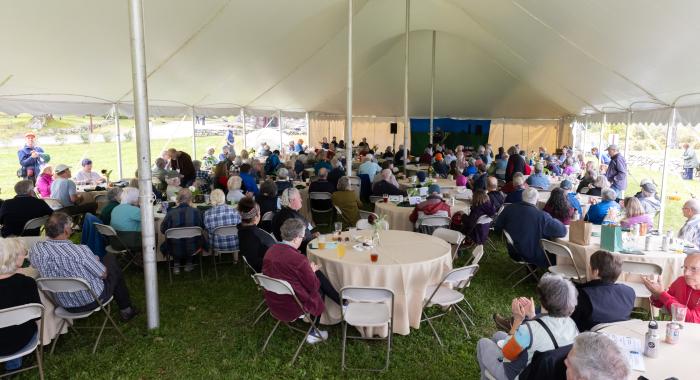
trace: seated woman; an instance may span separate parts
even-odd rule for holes
[[[491,339],[485,338],[480,339],[477,345],[477,360],[480,366],[482,378],[486,378],[486,370],[496,379],[500,380],[513,379],[528,365],[536,351],[543,352],[549,351],[555,348],[572,344],[578,333],[577,325],[570,317],[577,304],[577,292],[573,284],[559,275],[547,273],[540,278],[536,291],[543,312],[538,317],[535,313],[535,305],[533,300],[522,297],[514,299],[511,304],[514,321],[509,332],[497,331]],[[503,345],[498,345],[501,340]]]
[[[570,204],[566,192],[560,188],[556,188],[551,191],[550,196],[542,210],[553,216],[552,217],[558,220],[565,225],[569,225],[571,220],[576,212],[576,211]]]
[[[241,217],[237,210],[225,204],[225,195],[220,189],[216,189],[211,192],[210,199],[212,207],[204,213],[204,225],[207,231],[212,249],[222,251],[233,251],[239,249],[238,235],[225,236],[215,235],[213,233],[216,228],[224,226],[237,226],[241,221]]]
[[[354,190],[350,186],[348,176],[343,176],[338,181],[337,190],[332,194],[331,199],[334,206],[340,209],[342,215],[342,219],[347,226],[355,226],[360,217],[359,216],[359,210],[362,204]]]
[[[483,216],[493,217],[495,215],[496,211],[490,201],[490,199],[485,190],[476,190],[473,194],[471,205],[470,214],[462,216],[462,233],[473,243],[477,245],[484,244],[488,239],[488,234],[490,226],[490,223],[484,224],[478,224],[478,220]]]
[[[41,303],[36,282],[30,277],[17,273],[17,269],[21,267],[27,254],[27,250],[22,241],[17,238],[0,239],[0,295],[0,309],[4,309],[34,303]],[[12,355],[22,350],[37,338],[38,330],[36,321],[28,321],[21,324],[8,327],[0,328],[0,356],[7,356]],[[23,357],[4,362],[6,372],[10,372],[21,369]]]
[[[634,197],[628,197],[624,199],[625,217],[620,221],[620,225],[625,228],[629,228],[636,224],[647,224],[649,230],[654,229],[654,223],[651,215],[647,214],[638,198]]]
[[[113,209],[111,215],[110,224],[117,232],[120,239],[114,239],[109,243],[116,249],[126,249],[141,251],[141,214],[138,206],[139,198],[139,190],[132,187],[127,187],[122,190],[120,204]],[[122,243],[127,246],[122,246]]]
[[[228,191],[229,170],[230,160],[223,160],[215,165],[213,169],[212,182],[215,189],[219,189],[227,193]]]
[[[602,225],[610,209],[614,209],[616,213],[619,209],[619,205],[615,201],[617,194],[613,189],[608,188],[603,190],[601,194],[601,201],[591,206],[588,211],[584,219],[585,220],[597,225]]]
[[[242,181],[241,177],[237,176],[233,176],[229,178],[227,183],[228,191],[226,198],[226,202],[238,203],[246,195],[241,191]]]
[[[306,247],[309,241],[320,235],[318,232],[311,233],[313,227],[299,211],[302,207],[302,199],[299,190],[295,188],[290,188],[285,190],[280,198],[282,209],[275,214],[272,220],[272,231],[275,237],[278,241],[282,241],[281,227],[284,222],[289,219],[299,219],[307,226],[304,238],[299,248],[302,253],[306,254]]]
[[[202,217],[200,211],[192,206],[192,194],[189,189],[183,188],[178,194],[176,199],[177,206],[169,209],[167,214],[162,223],[160,229],[163,234],[170,228],[198,226],[204,228]],[[171,241],[167,240],[161,244],[161,251],[166,255],[172,255],[174,262],[173,273],[177,275],[180,273],[181,264],[185,262],[184,269],[187,273],[193,270],[193,254],[204,247],[204,241],[200,236],[194,238],[180,239]]]
[[[36,182],[36,188],[38,193],[40,194],[41,198],[50,198],[51,189],[51,185],[54,179],[53,176],[53,170],[51,165],[44,165],[40,175]]]
[[[179,175],[176,171],[171,171],[166,174],[166,178],[165,180],[167,185],[166,190],[166,196],[168,201],[170,201],[175,197],[176,197],[179,192],[182,188],[180,185],[180,180]]]
[[[102,208],[99,217],[103,224],[110,225],[111,223],[111,214],[114,208],[119,205],[121,200],[122,188],[118,187],[113,187],[107,192],[106,196],[109,202]]]
[[[263,216],[268,212],[272,212],[273,214],[280,209],[280,203],[279,198],[277,195],[277,188],[274,181],[270,180],[265,180],[260,186],[260,192],[255,196],[255,200],[258,205]]]
[[[238,228],[238,237],[240,250],[250,266],[258,273],[262,272],[263,259],[267,250],[277,242],[272,235],[257,226],[261,219],[261,215],[259,207],[251,197],[244,197],[238,204],[238,210],[241,217],[241,222]]]
[[[277,170],[277,178],[275,184],[277,188],[277,196],[281,195],[281,194],[286,188],[293,187],[293,184],[289,177],[289,173],[288,168],[282,167]]]
[[[600,175],[595,178],[595,181],[587,186],[588,187],[581,188],[580,192],[587,195],[592,196],[601,196],[602,191],[610,187],[610,185],[607,179],[604,175]]]
[[[305,238],[307,226],[304,222],[298,219],[291,218],[286,220],[280,227],[281,243],[273,245],[266,253],[263,260],[263,274],[276,279],[288,281],[306,312],[318,319],[325,308],[323,297],[327,296],[340,306],[340,301],[338,293],[319,270],[319,266],[309,260],[298,250]],[[279,320],[290,322],[297,320],[303,313],[297,304],[291,297],[266,291],[265,299],[272,315]],[[308,335],[307,342],[312,344],[327,339],[328,332],[317,330]]]

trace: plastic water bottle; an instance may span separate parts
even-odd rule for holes
[[[660,337],[658,331],[658,325],[656,321],[653,320],[649,322],[648,331],[645,336],[645,342],[644,355],[651,358],[656,358],[658,355],[658,346],[660,341]]]

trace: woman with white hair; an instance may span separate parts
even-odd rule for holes
[[[138,206],[139,200],[139,190],[132,187],[127,187],[122,190],[120,198],[120,204],[112,209],[110,224],[117,232],[122,243],[128,247],[122,247],[118,239],[109,243],[115,248],[120,249],[128,248],[132,250],[141,250],[141,214]]]
[[[238,203],[245,195],[241,189],[242,184],[242,180],[240,176],[233,176],[229,178],[227,185],[228,189],[228,193],[226,196],[226,202]]]
[[[284,190],[293,186],[293,184],[289,177],[289,172],[286,167],[282,167],[277,170],[277,177],[275,182],[277,189],[277,194],[279,197]]]
[[[621,351],[618,345],[606,335],[592,332],[586,332],[579,335],[575,340],[572,348],[564,362],[566,367],[566,378],[569,380],[611,380],[628,379],[630,372],[629,364],[625,354]]]
[[[482,373],[482,378],[486,378],[486,372],[496,379],[512,379],[516,377],[527,367],[536,351],[544,352],[573,343],[578,333],[577,325],[570,317],[577,304],[577,291],[573,284],[559,275],[547,273],[540,279],[536,290],[542,311],[538,317],[535,312],[535,304],[533,300],[523,297],[512,299],[511,308],[513,316],[513,323],[508,333],[501,331],[495,333],[491,339],[485,338],[480,339],[477,345],[477,357]]]
[[[226,198],[222,190],[216,189],[211,192],[210,199],[213,208],[206,211],[204,215],[204,225],[210,238],[211,245],[214,250],[225,251],[239,250],[238,235],[221,236],[212,234],[216,228],[224,226],[237,226],[241,221],[241,217],[238,211],[230,206],[226,205]]]
[[[34,303],[41,303],[36,282],[30,277],[17,273],[17,269],[21,267],[27,254],[27,249],[22,241],[17,238],[0,239],[0,295],[0,309],[4,309]],[[22,350],[37,339],[38,330],[36,321],[32,320],[21,324],[0,329],[0,356],[10,356]],[[23,357],[5,362],[5,371],[10,372],[21,369]]]

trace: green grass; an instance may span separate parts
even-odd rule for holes
[[[63,335],[53,356],[46,356],[45,365],[47,378],[133,378],[150,379],[157,378],[198,379],[203,378],[290,379],[363,378],[374,377],[392,379],[450,378],[471,379],[478,378],[475,347],[478,339],[492,334],[496,329],[490,317],[493,312],[508,313],[511,298],[518,296],[534,295],[534,282],[528,282],[512,290],[513,279],[503,280],[513,268],[499,243],[498,253],[491,252],[482,261],[481,269],[466,294],[476,311],[472,316],[477,327],[470,327],[471,339],[467,339],[454,314],[435,323],[445,346],[440,348],[427,324],[405,336],[394,335],[390,370],[380,375],[364,372],[341,372],[340,367],[341,339],[342,335],[340,325],[323,327],[331,334],[327,343],[313,346],[305,345],[294,367],[288,364],[301,338],[300,334],[281,328],[277,330],[266,353],[260,356],[259,351],[274,322],[268,315],[254,327],[250,326],[249,313],[261,299],[249,276],[243,275],[241,265],[221,267],[219,281],[215,280],[211,263],[205,260],[205,283],[200,282],[198,271],[176,277],[173,284],[169,286],[164,266],[159,267],[159,286],[161,327],[155,331],[147,331],[145,314],[126,324],[118,322],[129,340],[122,342],[111,332],[106,333],[96,355],[90,354],[96,333],[84,330]],[[349,365],[380,365],[383,358],[383,342],[352,342],[348,351]],[[141,310],[145,309],[142,271],[130,268],[126,276],[132,299]],[[78,326],[97,325],[102,320],[96,316],[78,322]],[[34,378],[34,372],[21,378]]]

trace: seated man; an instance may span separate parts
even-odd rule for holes
[[[278,197],[284,190],[288,188],[293,187],[293,183],[289,177],[289,172],[287,168],[282,167],[277,170],[277,177],[275,182],[277,189],[278,193]]]
[[[302,199],[298,189],[294,188],[289,188],[284,191],[280,197],[280,201],[282,208],[274,216],[272,220],[272,231],[275,237],[278,241],[282,241],[281,228],[285,221],[289,219],[299,219],[307,226],[305,236],[299,248],[302,253],[306,254],[306,247],[309,241],[319,236],[318,232],[312,232],[313,227],[311,223],[309,223],[299,211],[302,207]]]
[[[495,211],[498,211],[505,202],[505,195],[500,191],[498,191],[498,182],[496,177],[489,176],[487,180],[487,190],[489,199]]]
[[[433,184],[428,187],[428,196],[426,200],[416,205],[409,217],[410,221],[415,224],[417,230],[422,219],[428,216],[434,216],[451,217],[451,208],[442,198],[440,185]]]
[[[674,281],[666,292],[661,284],[648,278],[642,278],[645,286],[652,294],[651,298],[652,302],[655,307],[663,307],[670,315],[672,304],[679,304],[687,307],[685,322],[694,323],[700,323],[700,290],[700,259],[700,254],[688,254],[684,260],[683,275]]]
[[[515,173],[512,182],[510,183],[512,187],[510,192],[506,192],[505,203],[518,203],[522,201],[522,197],[523,191],[527,188],[525,184],[525,176],[521,173]],[[504,188],[506,188],[508,184],[505,185]]]
[[[390,169],[385,169],[381,171],[382,180],[373,184],[372,189],[372,195],[381,196],[385,194],[392,195],[400,195],[407,196],[407,192],[398,188],[398,187],[391,183],[391,178],[393,174]]]
[[[358,168],[358,175],[364,174],[368,175],[370,179],[373,179],[376,174],[382,170],[380,166],[376,163],[372,161],[373,157],[371,154],[365,155],[364,161]]]
[[[238,209],[241,218],[241,222],[238,228],[238,233],[239,245],[241,254],[245,257],[248,263],[259,274],[262,270],[264,256],[268,249],[277,242],[273,236],[257,226],[261,219],[261,215],[259,207],[251,197],[244,197],[238,204]]]
[[[539,241],[544,238],[550,240],[565,236],[567,232],[566,228],[563,224],[535,206],[538,198],[537,190],[530,188],[523,191],[522,202],[511,204],[503,210],[496,220],[494,226],[495,231],[499,233],[504,230],[512,237],[517,253],[508,250],[509,255],[515,260],[528,262],[539,267],[548,267],[549,265]]]
[[[619,204],[615,202],[617,195],[614,189],[609,188],[601,191],[601,202],[595,204],[590,207],[585,217],[585,220],[597,225],[602,225],[610,209],[614,209],[615,211],[619,211]]]
[[[340,305],[339,295],[327,279],[323,282],[319,275],[320,267],[306,258],[298,249],[305,238],[307,229],[306,223],[298,219],[291,218],[286,220],[280,228],[281,242],[270,247],[264,256],[262,272],[267,276],[288,282],[294,291],[296,296],[306,311],[318,320],[325,308],[324,297],[328,296]],[[287,295],[280,295],[266,291],[265,300],[273,317],[286,322],[296,321],[303,313],[293,298]],[[309,344],[317,343],[327,339],[328,335],[327,331],[313,330],[307,338]]]
[[[631,371],[626,356],[615,342],[605,335],[596,333],[586,332],[577,336],[575,340],[572,348],[565,360],[566,371],[560,378],[565,378],[569,380],[628,379]],[[550,377],[546,376],[540,378],[550,379],[555,377]]]
[[[169,209],[161,225],[160,229],[163,234],[170,228],[185,227],[192,227],[196,226],[204,228],[201,212],[196,208],[192,207],[192,194],[189,189],[184,188],[179,191],[176,198],[177,206]],[[180,271],[181,263],[185,262],[184,271],[189,272],[193,270],[193,254],[199,249],[203,247],[203,242],[201,237],[184,239],[168,240],[164,241],[161,245],[161,250],[164,254],[172,256],[174,262],[173,273],[177,275]]]
[[[76,185],[71,179],[71,174],[70,167],[63,164],[58,164],[55,169],[55,174],[56,178],[51,186],[51,198],[59,200],[63,207],[61,211],[71,215],[83,214],[87,212],[95,214],[97,207],[97,202],[83,202],[83,197],[77,193]]]
[[[640,201],[646,213],[653,216],[660,210],[661,206],[661,202],[657,195],[656,191],[656,187],[653,182],[645,179],[640,183],[641,191],[635,195]]]
[[[622,260],[619,255],[614,255],[607,251],[599,250],[590,257],[591,275],[589,281],[578,286],[578,304],[571,317],[577,324],[579,331],[586,331],[598,324],[615,322],[628,320],[635,304],[635,291],[627,285],[615,283],[622,272]]]
[[[199,189],[202,194],[207,194],[211,193],[212,189],[212,178],[210,169],[202,170],[202,162],[198,160],[194,160],[193,164],[195,171],[195,180],[194,185]]]
[[[576,198],[576,193],[572,191],[574,185],[567,178],[560,183],[560,188],[564,190],[566,193],[570,206],[576,210],[581,218],[583,217],[582,208],[580,203],[577,197]]]
[[[241,221],[241,216],[237,210],[226,205],[224,192],[218,188],[212,191],[210,200],[213,207],[206,211],[204,215],[203,222],[207,230],[210,243],[213,249],[221,251],[234,251],[239,250],[239,239],[238,235],[223,236],[219,235],[214,236],[213,232],[216,228],[226,226],[237,226]]]
[[[21,180],[15,184],[14,190],[17,195],[10,199],[5,200],[0,207],[0,221],[2,238],[14,235],[18,236],[22,235],[24,226],[29,220],[52,214],[53,211],[44,200],[38,199],[34,190],[34,185],[31,180]],[[39,228],[27,231],[24,236],[39,236]]]
[[[131,320],[138,312],[132,305],[127,287],[120,268],[114,255],[107,253],[103,258],[102,262],[87,246],[74,244],[70,240],[72,221],[68,214],[61,212],[54,212],[50,217],[45,226],[48,240],[38,242],[31,248],[29,255],[32,266],[36,268],[42,278],[80,278],[86,281],[103,303],[113,296],[120,310],[120,317],[125,321]],[[73,313],[84,312],[95,309],[99,306],[90,294],[85,291],[71,293],[56,293],[56,300],[60,306]]]
[[[686,221],[679,231],[678,236],[679,238],[692,243],[698,248],[700,248],[700,202],[696,199],[689,199],[684,205],[682,209],[683,216],[687,218]]]
[[[321,167],[318,172],[318,179],[310,183],[309,188],[309,193],[318,192],[332,193],[336,191],[335,187],[332,183],[328,181],[328,169]],[[312,200],[312,205],[314,209],[322,210],[326,210],[332,208],[332,204],[330,200]]]
[[[153,185],[160,191],[165,191],[167,186],[166,179],[166,175],[168,171],[166,168],[167,163],[165,159],[160,157],[155,160],[155,164],[152,170],[152,181]]]
[[[550,186],[550,181],[548,177],[543,172],[543,167],[542,163],[537,163],[534,168],[534,173],[527,178],[526,182],[529,186],[534,187],[541,189],[548,190]]]
[[[74,178],[74,180],[77,184],[84,185],[95,185],[100,184],[106,181],[99,173],[92,171],[93,164],[91,159],[86,158],[81,161],[82,170],[78,172]]]

